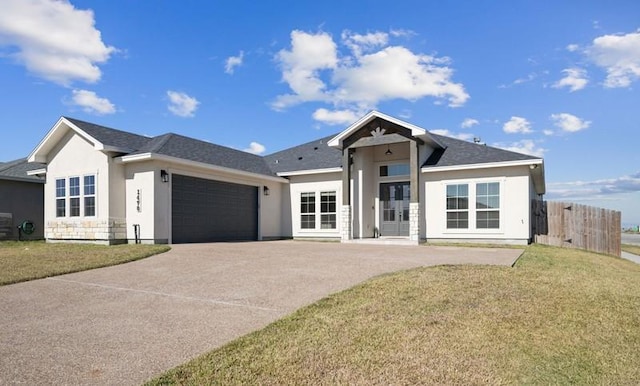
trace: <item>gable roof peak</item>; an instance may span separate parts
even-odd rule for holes
[[[335,148],[342,149],[344,140],[348,138],[353,134],[364,127],[368,124],[376,119],[381,119],[390,123],[404,128],[410,131],[411,135],[429,143],[437,147],[444,147],[441,143],[426,130],[413,124],[385,114],[375,110],[372,110],[329,141],[328,145]]]

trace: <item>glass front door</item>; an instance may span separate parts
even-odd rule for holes
[[[380,230],[379,235],[383,237],[386,236],[409,236],[409,224],[410,182],[393,182],[391,183],[380,183]]]

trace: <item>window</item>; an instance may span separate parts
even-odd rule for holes
[[[84,176],[84,216],[95,216],[95,175]]]
[[[499,222],[500,194],[500,187],[499,183],[495,182],[493,183],[480,183],[476,185],[476,228],[481,229],[499,229]]]
[[[336,192],[320,192],[321,203],[320,207],[321,211],[321,229],[336,229]]]
[[[315,192],[302,192],[301,195],[301,229],[315,229]]]
[[[95,216],[96,206],[95,175],[88,175],[83,177],[71,177],[67,179],[64,178],[56,179],[56,217],[63,217],[67,216],[74,217],[78,217],[82,214],[85,216]],[[67,214],[67,205],[69,209]]]
[[[66,214],[66,179],[56,179],[56,217],[64,217]]]
[[[447,198],[447,229],[467,229],[469,222],[468,189],[468,184],[458,184],[454,185],[448,185],[446,190]]]
[[[390,165],[384,165],[380,166],[379,171],[380,177],[404,176],[409,175],[410,173],[410,164],[392,164]]]
[[[312,230],[328,230],[337,229],[337,195],[336,191],[317,191],[315,192],[304,192],[300,193],[300,228]],[[316,197],[319,197],[319,205],[316,205]]]
[[[80,216],[80,177],[70,177],[69,180],[69,194],[70,198],[69,202],[70,214],[71,217],[76,217]]]

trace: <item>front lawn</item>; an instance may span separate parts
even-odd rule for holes
[[[40,241],[25,241],[21,242],[9,241],[0,242],[0,285],[3,285],[79,271],[114,265],[136,260],[156,254],[168,251],[170,247],[166,245],[157,245],[129,244],[110,246],[87,244],[53,243],[47,243]]]
[[[176,384],[557,384],[638,384],[640,370],[640,266],[622,259],[583,251],[533,245],[528,247],[514,268],[481,266],[445,266],[417,269],[378,277],[346,291],[331,296],[168,372],[149,383],[153,385]]]

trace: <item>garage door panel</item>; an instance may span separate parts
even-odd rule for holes
[[[245,240],[256,240],[258,236],[258,188],[254,186],[243,185],[179,175],[172,175],[172,242],[177,243]]]

